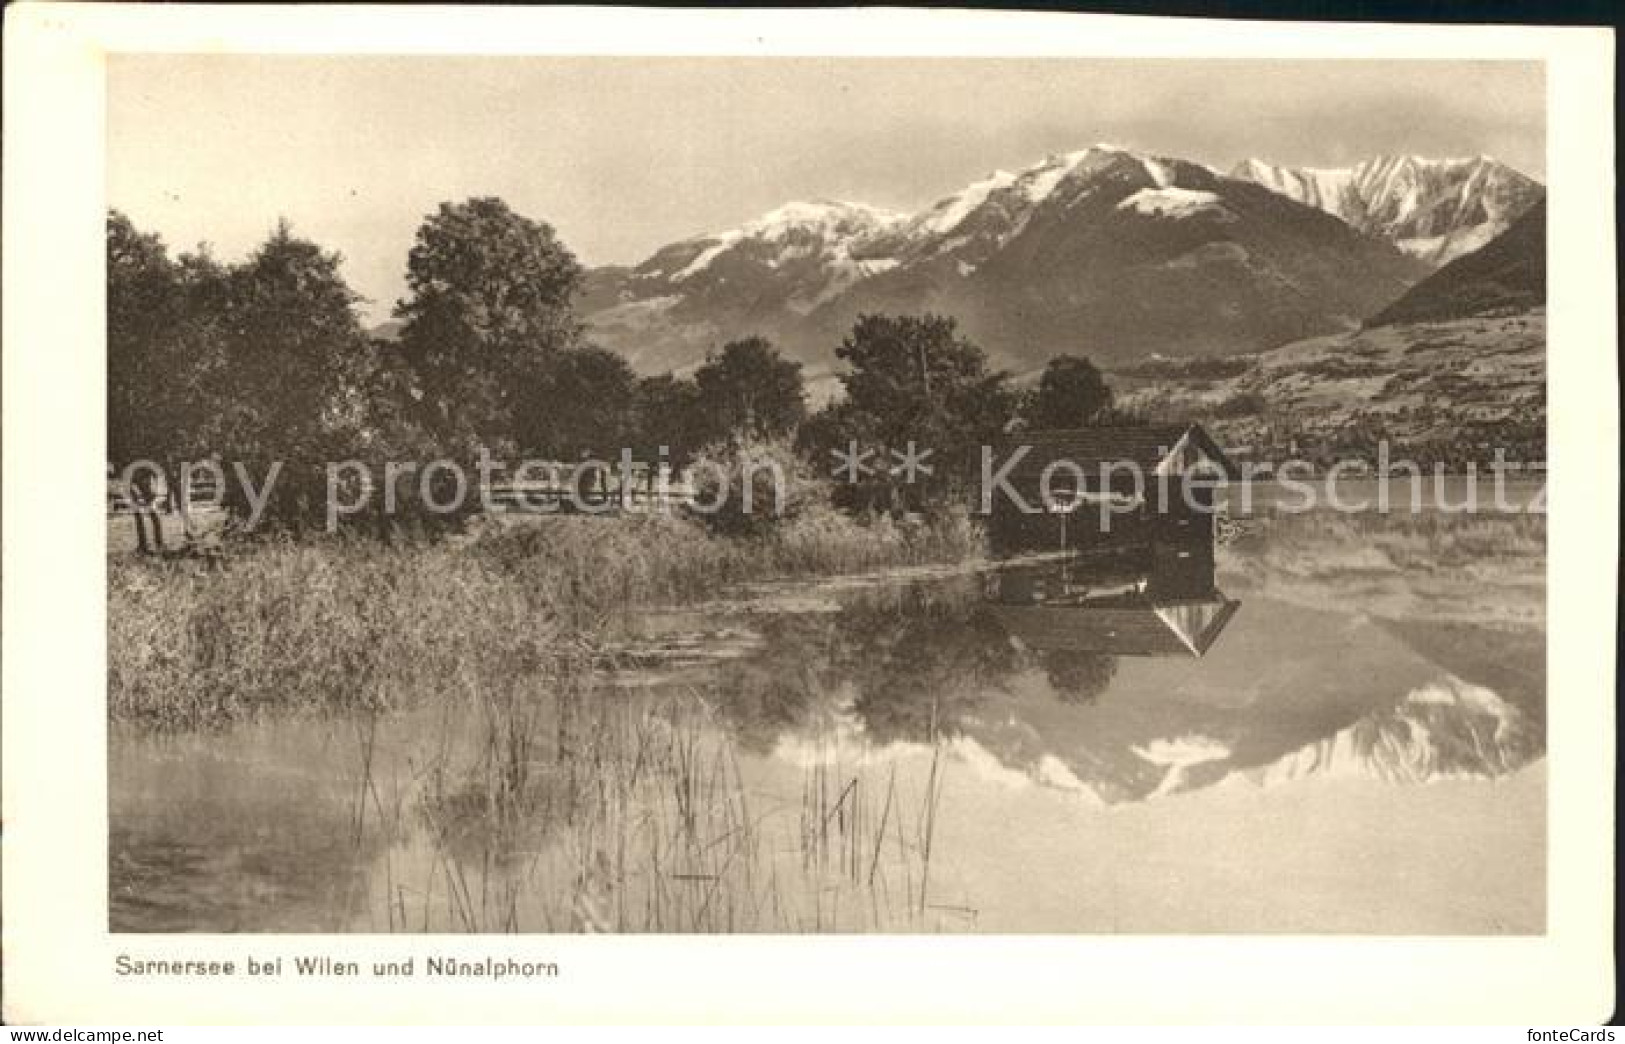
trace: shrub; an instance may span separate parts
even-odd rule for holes
[[[829,481],[818,476],[787,440],[736,439],[716,444],[699,451],[689,470],[701,508],[697,516],[710,531],[726,535],[764,535],[784,520],[792,520],[811,507],[829,504],[832,489]]]

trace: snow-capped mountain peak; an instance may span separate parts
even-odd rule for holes
[[[997,170],[954,194],[939,201],[908,224],[907,235],[911,239],[951,232],[973,211],[984,203],[991,194],[1012,184],[1017,176],[1004,170]]]
[[[1139,160],[1154,177],[1165,181],[1168,175],[1155,161],[1122,146],[1098,144],[1079,150],[1051,154],[1039,161],[1014,173],[999,170],[938,201],[911,222],[913,235],[949,233],[972,212],[997,193],[1009,190],[1016,197],[1033,206],[1044,202],[1060,182],[1091,157],[1099,158],[1109,155],[1129,156]]]
[[[815,230],[833,235],[869,234],[904,220],[905,215],[882,208],[860,203],[826,200],[789,202],[745,224],[739,231],[748,236],[771,238],[799,230]]]
[[[1340,216],[1339,210],[1343,205],[1345,196],[1354,180],[1353,168],[1276,167],[1255,159],[1244,160],[1233,172],[1231,176],[1255,182],[1298,201]]]
[[[770,245],[782,251],[778,261],[788,260],[788,255],[824,254],[834,257],[850,257],[854,249],[905,222],[907,216],[867,204],[823,200],[789,202],[735,228],[692,238],[675,246],[693,248],[679,266],[674,256],[668,264],[654,265],[670,248],[644,264],[655,268],[652,273],[676,282],[688,281],[708,269],[720,257],[743,244]],[[773,257],[767,257],[768,267],[778,267]]]
[[[982,239],[980,253],[1001,246],[1025,227],[1034,210],[1046,203],[1068,178],[1128,168],[1157,190],[1173,189],[1176,176],[1168,162],[1119,145],[1100,143],[1078,150],[1052,154],[1020,171],[997,170],[912,216],[860,203],[827,200],[793,201],[727,230],[697,236],[667,248],[639,268],[641,272],[675,282],[690,281],[709,269],[721,258],[745,244],[758,252],[764,243],[805,254],[820,253],[839,263],[844,260],[865,262],[859,276],[894,267],[891,262],[950,254],[974,239]],[[770,256],[768,267],[778,267]]]
[[[1288,197],[1337,216],[1360,231],[1386,238],[1413,256],[1438,266],[1485,245],[1544,195],[1540,185],[1515,170],[1484,155],[1441,159],[1406,155],[1381,155],[1348,167],[1333,168],[1277,166],[1258,159],[1245,159],[1232,170],[1231,177],[1252,181]]]
[[[898,227],[886,247],[902,261],[952,257],[961,276],[969,276],[989,257],[1022,233],[1039,210],[1052,202],[1062,185],[1085,186],[1092,176],[1116,174],[1159,190],[1173,187],[1176,175],[1168,162],[1122,146],[1102,143],[1078,150],[1054,153],[1015,172],[999,170],[940,200]]]
[[[1002,362],[1029,364],[1062,349],[1122,357],[1152,349],[1177,355],[1248,350],[1350,326],[1403,293],[1421,274],[1419,265],[1370,235],[1363,235],[1301,203],[1283,206],[1256,188],[1197,163],[1107,142],[1056,152],[1019,167],[997,169],[908,216],[855,203],[818,200],[790,202],[729,229],[672,243],[632,268],[605,268],[589,274],[580,302],[594,335],[652,373],[685,366],[728,338],[756,333],[772,337],[797,357],[823,368],[856,316],[868,312],[952,314]],[[1320,195],[1327,208],[1344,200],[1329,185]],[[1273,177],[1258,163],[1252,181]],[[1284,174],[1272,182],[1294,194]]]

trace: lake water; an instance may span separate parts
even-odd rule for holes
[[[738,589],[709,605],[636,614],[579,677],[530,683],[468,706],[430,706],[385,716],[265,721],[218,734],[153,737],[115,727],[110,754],[110,913],[114,931],[831,931],[1543,933],[1545,921],[1545,530],[1543,516],[1272,514],[1268,509],[1225,534],[1211,556],[1152,563],[1095,556],[988,571],[925,571]]]

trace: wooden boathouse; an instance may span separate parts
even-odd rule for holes
[[[1234,464],[1201,425],[1193,424],[1134,427],[1102,427],[1026,432],[1009,436],[993,446],[984,477],[990,479],[989,531],[996,554],[1174,544],[1189,548],[1206,544],[1211,555],[1214,486],[1238,475]]]

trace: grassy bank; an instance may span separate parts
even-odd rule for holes
[[[232,555],[222,569],[205,570],[191,564],[118,559],[108,561],[109,712],[112,719],[160,729],[209,727],[269,712],[387,708],[428,698],[482,695],[508,687],[514,678],[568,677],[581,670],[604,623],[629,607],[699,600],[736,581],[855,572],[888,566],[963,561],[981,555],[981,530],[963,515],[932,523],[860,522],[830,510],[792,518],[763,537],[723,538],[673,518],[564,519],[489,529],[466,543],[393,548],[366,541],[276,542]]]

